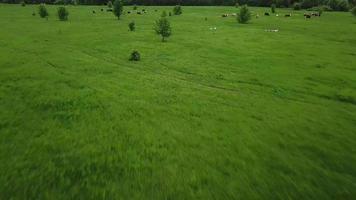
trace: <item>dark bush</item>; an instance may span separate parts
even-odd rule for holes
[[[132,52],[129,59],[131,61],[139,61],[140,59],[140,53],[139,52],[135,50],[135,51]]]
[[[59,19],[59,20],[64,21],[68,20],[68,16],[69,14],[66,8],[62,6],[60,8],[59,6],[57,11]]]
[[[173,10],[174,15],[181,15],[182,13],[182,9],[180,5],[176,5]]]
[[[138,7],[135,5],[133,6],[133,10],[137,10]]]
[[[302,4],[297,2],[293,4],[293,9],[296,10],[300,10],[302,6],[300,5]]]
[[[26,4],[23,0],[21,3],[21,6],[25,7],[26,5]]]
[[[47,10],[47,8],[46,10],[45,4],[41,4],[39,7],[39,11],[38,11],[41,18],[49,17],[47,16],[49,15]]]
[[[237,15],[237,19],[239,23],[243,23],[243,24],[248,22],[251,18],[251,14],[247,6],[248,5],[244,5],[240,8],[240,12]]]
[[[271,4],[271,12],[274,13],[275,13],[276,5],[277,4]]]
[[[351,13],[356,17],[356,6],[351,9]]]
[[[173,13],[169,12],[169,16],[172,16],[172,14]]]
[[[135,31],[135,22],[133,21],[130,23],[129,23],[128,27],[129,25],[129,30],[131,31]]]
[[[115,0],[114,5],[113,4],[114,8],[114,9],[113,11],[115,16],[119,19],[120,19],[120,17],[123,11],[123,2],[120,0]]]

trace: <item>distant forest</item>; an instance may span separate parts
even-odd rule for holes
[[[291,7],[294,3],[298,2],[302,4],[304,8],[308,8],[321,5],[328,5],[330,1],[336,1],[334,0],[123,0],[126,5],[154,5],[158,6],[171,5],[201,6],[233,6],[238,3],[239,5],[246,4],[250,6],[270,6],[271,4],[275,4],[279,7]],[[28,4],[36,4],[40,3],[55,4],[72,4],[95,5],[103,5],[107,4],[108,0],[0,0],[0,2],[5,3],[19,3],[23,1]],[[343,0],[352,5],[356,5],[356,0]]]

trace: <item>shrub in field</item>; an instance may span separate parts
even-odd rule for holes
[[[120,17],[123,11],[123,2],[120,0],[115,0],[114,5],[113,4],[114,8],[113,12],[115,16],[119,19],[120,19]]]
[[[133,6],[133,10],[137,10],[138,7],[135,5]]]
[[[165,40],[165,38],[168,38],[171,34],[171,29],[170,24],[167,18],[165,17],[163,17],[156,21],[154,29],[156,33],[162,37],[162,42],[166,41]]]
[[[131,21],[133,22],[129,23],[129,26],[128,24],[129,27],[130,32],[131,31],[135,31],[135,22]]]
[[[172,14],[173,13],[169,12],[169,16],[172,16]]]
[[[248,5],[244,5],[240,8],[240,12],[237,15],[237,19],[239,23],[247,23],[251,18],[251,14],[247,6]]]
[[[296,3],[293,4],[293,9],[296,10],[300,10],[301,8],[301,3],[296,2]]]
[[[112,8],[113,6],[112,1],[108,1],[107,6],[109,7],[107,8]]]
[[[167,15],[166,11],[163,11],[161,15],[161,17],[166,17]]]
[[[23,0],[21,3],[21,7],[22,5],[23,7],[27,5],[26,4]]]
[[[356,6],[351,9],[351,13],[356,17]]]
[[[329,0],[328,2],[328,6],[334,10],[337,11],[348,11],[349,7],[348,2],[347,0]]]
[[[47,16],[49,15],[47,10],[44,4],[41,4],[39,7],[39,11],[38,12],[41,18],[49,17]]]
[[[173,10],[174,15],[181,15],[182,13],[182,9],[180,5],[176,5]]]
[[[68,20],[68,16],[69,14],[66,8],[62,6],[60,7],[58,7],[57,11],[59,19],[59,20],[64,21]]]
[[[139,61],[140,59],[140,53],[139,52],[135,50],[135,51],[132,52],[129,59],[131,61]]]
[[[277,4],[271,4],[271,12],[274,13],[275,13],[276,5]]]

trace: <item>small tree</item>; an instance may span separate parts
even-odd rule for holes
[[[107,6],[109,7],[107,8],[112,8],[113,6],[112,1],[108,1]]]
[[[182,13],[182,9],[180,5],[176,5],[173,10],[174,15],[181,15]]]
[[[351,13],[356,17],[356,6],[351,9]]]
[[[271,4],[271,12],[274,13],[275,13],[276,5],[277,4]]]
[[[64,21],[68,20],[68,16],[69,14],[66,8],[62,6],[60,8],[59,6],[57,11],[59,19],[59,20]]]
[[[133,10],[137,10],[137,5],[134,5],[133,8]]]
[[[161,17],[166,17],[167,15],[166,11],[163,11],[161,15]]]
[[[115,16],[119,19],[120,19],[120,17],[123,11],[123,2],[120,0],[115,0],[114,3],[114,8],[113,12]]]
[[[129,30],[131,31],[135,31],[135,22],[133,21],[130,23],[129,23],[128,27],[129,25]]]
[[[238,22],[243,24],[248,22],[251,18],[251,14],[249,10],[248,9],[247,5],[243,5],[240,9],[240,11],[237,15],[237,18]]]
[[[171,34],[171,29],[170,24],[166,17],[161,17],[160,19],[156,21],[154,29],[156,33],[156,34],[161,35],[162,39],[162,42],[166,41],[165,40],[165,38],[169,37]]]
[[[47,15],[49,15],[47,10],[45,6],[45,4],[41,4],[39,7],[39,11],[38,11],[41,18],[45,18],[49,16]]]

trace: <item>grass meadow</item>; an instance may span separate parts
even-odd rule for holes
[[[349,13],[324,12],[320,18],[304,19],[303,12],[277,8],[278,16],[262,16],[269,8],[250,8],[254,16],[248,24],[238,24],[235,17],[221,18],[221,14],[239,12],[236,7],[183,7],[183,15],[168,17],[172,27],[172,35],[165,43],[153,32],[153,26],[163,10],[171,11],[173,7],[141,7],[149,12],[142,15],[125,13],[133,7],[124,6],[125,14],[118,21],[111,12],[99,11],[106,6],[68,6],[69,20],[65,22],[59,21],[56,15],[57,6],[46,5],[50,15],[48,20],[40,18],[37,13],[38,5],[21,6],[0,4],[0,199],[124,199],[282,199],[350,200],[356,198],[356,18]],[[141,61],[135,62],[127,60],[134,49],[141,53]],[[127,25],[135,20],[137,30],[130,32]],[[265,29],[278,29],[278,32],[266,32]],[[292,17],[283,17],[287,13],[292,13]]]

